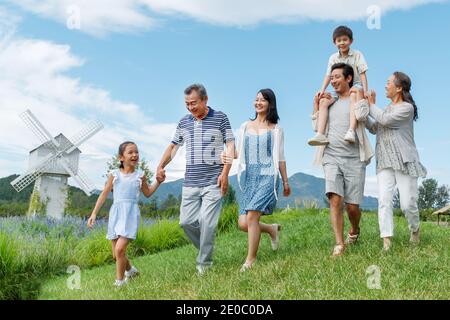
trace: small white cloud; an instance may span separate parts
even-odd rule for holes
[[[147,30],[158,25],[157,20],[149,16],[149,13],[145,6],[138,0],[49,0],[10,0],[10,2],[19,6],[23,9],[43,17],[58,21],[66,27],[71,19],[79,19],[79,31],[96,36],[103,36],[107,34],[119,32],[119,33],[132,32]],[[73,14],[77,14],[76,18]]]

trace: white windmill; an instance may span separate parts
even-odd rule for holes
[[[36,181],[30,203],[30,214],[34,216],[36,208],[32,203],[37,200],[41,203],[45,203],[47,215],[54,218],[58,219],[62,218],[66,207],[68,191],[68,178],[71,177],[75,180],[84,192],[89,196],[93,190],[94,186],[83,172],[78,168],[79,156],[81,152],[78,147],[104,127],[99,121],[94,121],[90,123],[83,129],[70,139],[66,138],[63,134],[53,137],[30,111],[31,110],[27,110],[19,116],[39,139],[42,144],[30,152],[29,161],[29,170],[11,182],[11,184],[18,193],[32,183]]]

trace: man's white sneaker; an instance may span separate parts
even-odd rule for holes
[[[201,276],[205,274],[211,267],[209,266],[199,265],[198,264],[196,268],[197,270],[197,274]]]
[[[127,278],[131,278],[135,277],[139,275],[139,271],[133,266],[129,269],[131,270],[125,271],[125,277]]]
[[[349,129],[345,135],[344,138],[344,140],[350,143],[355,143],[356,141],[355,133],[354,130],[350,129]]]
[[[319,146],[326,145],[329,143],[329,139],[323,134],[319,133],[317,133],[314,137],[308,140],[308,144],[312,146]]]
[[[418,245],[420,242],[420,233],[419,229],[415,232],[411,232],[410,237],[410,243],[414,245]]]

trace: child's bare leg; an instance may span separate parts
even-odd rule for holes
[[[311,114],[315,115],[319,110],[319,105],[315,104],[313,106],[313,113]]]
[[[126,256],[126,251],[128,244],[128,239],[123,237],[119,237],[117,241],[115,246],[116,268],[116,279],[120,280],[124,280],[124,276],[125,270],[131,268],[130,264]]]
[[[325,98],[320,99],[319,103],[314,103],[318,105],[319,113],[318,111],[317,127],[317,134],[312,138],[308,140],[308,144],[312,146],[318,146],[327,145],[329,142],[328,138],[325,136],[325,132],[328,119],[328,111],[329,107],[333,104],[335,100],[330,94],[326,94]],[[315,109],[317,108],[315,105]]]
[[[328,119],[328,110],[330,106],[334,101],[335,100],[325,99],[327,98],[322,98],[319,103],[319,113],[318,124],[318,128],[317,132],[320,134],[325,134],[326,127]]]
[[[118,239],[115,239],[111,241],[112,247],[112,256],[114,260],[116,260],[115,249],[116,244]]]
[[[356,103],[362,99],[363,99],[363,91],[359,89],[353,89],[353,87],[350,96],[351,100],[350,107],[350,130],[351,128],[354,132],[356,129],[357,125],[357,121],[354,110]]]
[[[350,91],[350,107],[349,105],[350,111],[350,125],[349,129],[345,135],[344,140],[350,143],[355,143],[356,141],[356,133],[355,133],[357,125],[357,121],[354,110],[356,103],[363,98],[363,95],[362,90],[360,90],[356,88],[352,88]]]

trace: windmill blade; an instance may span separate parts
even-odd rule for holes
[[[47,155],[40,163],[15,179],[10,183],[15,190],[19,192],[25,188],[43,174],[46,170],[48,168],[52,165],[54,160],[57,156],[52,154]]]
[[[67,159],[61,158],[60,159],[60,163],[71,176],[78,184],[83,191],[84,191],[87,196],[90,196],[95,187],[90,181],[87,177],[87,175],[79,169],[77,171],[77,175],[72,167],[71,163],[66,160]]]
[[[26,111],[21,114],[20,115],[20,116],[25,123],[38,138],[42,143],[54,143],[52,144],[58,148],[59,144],[42,124],[34,115],[28,108]]]
[[[91,122],[84,128],[73,137],[69,140],[73,143],[73,147],[72,147],[65,152],[70,153],[83,143],[85,141],[99,131],[104,127],[102,123],[100,121],[96,120],[96,121]]]

